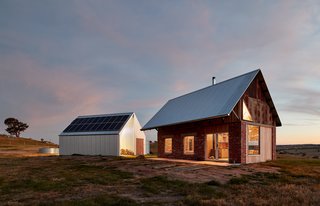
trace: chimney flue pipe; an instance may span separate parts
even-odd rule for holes
[[[215,85],[216,83],[215,77],[212,77],[212,85]]]

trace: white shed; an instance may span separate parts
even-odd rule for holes
[[[136,113],[118,113],[116,114],[92,115],[84,116],[80,116],[73,120],[69,126],[59,135],[60,155],[70,155],[74,154],[89,155],[108,155],[115,156],[132,154],[137,155],[145,154],[146,148],[146,138],[144,132],[140,130],[141,126],[135,114]]]

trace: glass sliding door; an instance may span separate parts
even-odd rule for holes
[[[217,133],[213,134],[207,134],[206,137],[205,159],[208,160],[213,160],[228,161],[229,155],[229,138],[228,133]]]
[[[227,161],[229,157],[229,141],[228,133],[216,133],[216,154],[217,160],[225,160]]]
[[[207,160],[214,160],[215,158],[215,154],[214,139],[214,135],[212,134],[207,134],[206,137],[206,143],[205,158]]]

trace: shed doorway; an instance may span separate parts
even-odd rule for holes
[[[143,155],[144,153],[144,139],[136,138],[136,155]]]
[[[229,159],[229,137],[228,133],[216,133],[212,134],[207,134],[206,137],[205,159],[207,160],[224,161],[228,161]]]

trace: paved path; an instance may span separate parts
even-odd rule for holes
[[[176,159],[160,158],[149,158],[147,159],[154,160],[165,161],[172,162],[185,163],[206,165],[224,166],[229,166],[238,165],[240,164],[232,164],[225,162],[208,161],[202,161],[188,160]]]

